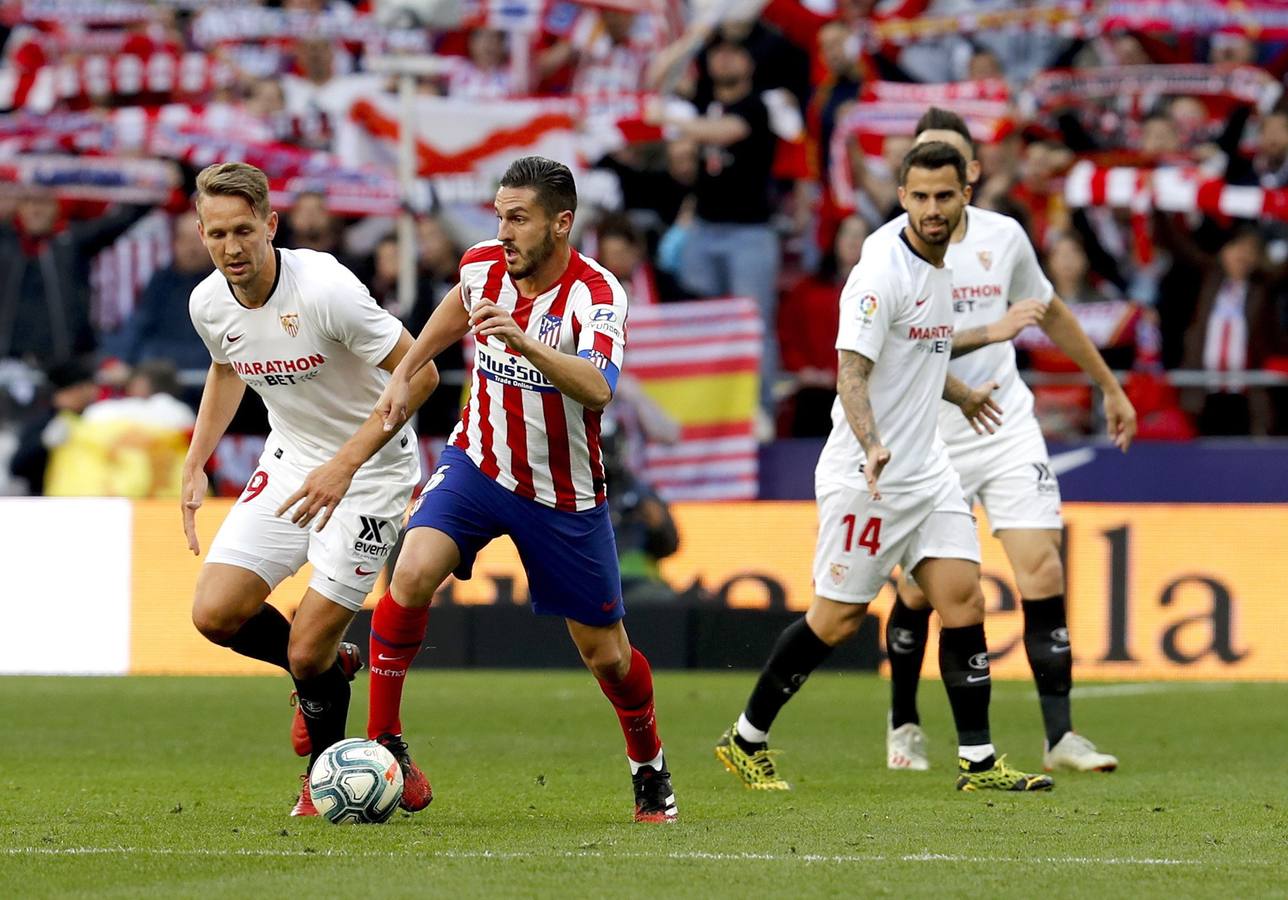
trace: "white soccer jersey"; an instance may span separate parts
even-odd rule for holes
[[[906,493],[933,490],[936,482],[952,475],[947,454],[937,430],[937,415],[947,373],[953,332],[950,270],[933,266],[912,249],[901,228],[888,224],[867,237],[861,259],[851,272],[842,293],[837,349],[853,351],[875,361],[869,381],[869,395],[878,435],[892,457],[877,482],[881,493]],[[832,408],[833,428],[816,467],[816,491],[834,484],[867,491],[862,468],[867,457],[849,425],[839,397]]]
[[[954,322],[957,333],[1001,319],[1011,303],[1033,298],[1048,304],[1054,295],[1054,288],[1042,272],[1033,247],[1021,225],[1012,217],[969,206],[965,213],[967,227],[963,240],[950,245],[945,262],[952,271]],[[952,454],[1003,441],[1033,410],[1033,395],[1019,376],[1014,347],[1009,341],[987,346],[951,361],[950,372],[973,388],[993,379],[1000,385],[993,397],[1003,410],[1003,424],[994,435],[977,435],[957,407],[945,402],[940,409],[940,431]],[[901,226],[908,221],[905,213],[894,221]]]
[[[193,290],[189,305],[192,322],[216,363],[227,364],[264,400],[271,427],[268,448],[280,451],[279,459],[307,470],[329,461],[370,416],[390,375],[377,367],[393,349],[403,332],[400,322],[377,305],[361,282],[331,255],[308,250],[275,249],[278,275],[265,305],[247,309],[236,299],[227,280],[216,270]],[[396,473],[400,476],[419,467],[415,434],[407,425],[360,469],[363,474]]]
[[[543,374],[496,337],[476,341],[470,398],[448,443],[465,451],[482,472],[517,494],[561,510],[576,511],[594,508],[606,499],[600,440],[600,412],[588,409],[560,392]],[[588,357],[615,383],[623,361],[626,336],[627,298],[616,278],[593,260],[572,251],[568,267],[560,280],[537,298],[522,297],[507,273],[503,251],[498,241],[486,241],[465,252],[460,268],[462,301],[468,310],[487,301],[507,309],[526,334],[564,353]]]

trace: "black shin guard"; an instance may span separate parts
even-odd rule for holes
[[[1062,594],[1048,598],[1021,601],[1024,618],[1024,644],[1039,696],[1048,746],[1053,746],[1068,732],[1072,730],[1070,696],[1072,684],[1072,657],[1067,625],[1065,598]]]
[[[264,603],[256,614],[247,620],[227,644],[229,648],[242,655],[269,663],[289,671],[288,652],[290,625],[282,613],[270,604]]]
[[[921,670],[927,645],[930,609],[912,610],[897,597],[886,624],[886,647],[891,673],[891,727],[897,728],[906,723],[920,724],[916,701]]]
[[[344,739],[350,698],[350,683],[338,663],[320,675],[305,679],[294,679],[299,696],[299,705],[305,721],[312,747],[309,765],[310,769],[319,756],[334,743]]]
[[[989,723],[989,705],[991,697],[991,679],[984,627],[979,624],[955,628],[942,628],[940,633],[939,660],[941,672],[957,729],[959,745],[979,745],[991,743]]]
[[[803,616],[782,631],[748,701],[745,712],[748,721],[758,729],[768,731],[780,710],[804,683],[813,670],[824,661],[833,649],[816,635]]]

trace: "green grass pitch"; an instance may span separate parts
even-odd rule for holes
[[[1079,729],[1123,760],[1117,774],[1061,775],[1051,795],[963,794],[952,790],[954,748],[946,702],[937,681],[923,684],[922,705],[934,761],[930,773],[892,773],[884,768],[885,683],[871,676],[820,672],[784,712],[773,732],[793,793],[765,795],[744,790],[714,760],[711,745],[740,709],[755,673],[659,673],[658,709],[683,821],[670,827],[631,824],[631,791],[616,719],[590,677],[582,672],[415,672],[408,682],[404,722],[414,750],[433,781],[437,798],[427,811],[380,826],[345,827],[288,818],[300,768],[288,744],[287,678],[0,678],[0,897],[531,897],[1168,897],[1288,897],[1287,685],[1090,685],[1074,703]],[[1039,717],[1031,685],[1005,682],[994,687],[994,741],[1021,768],[1040,765]],[[358,734],[365,716],[366,676],[359,676],[349,727]]]

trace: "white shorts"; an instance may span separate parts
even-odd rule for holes
[[[1062,529],[1061,501],[1058,482],[1051,468],[1047,450],[1035,417],[1030,416],[1014,434],[1001,444],[963,452],[949,451],[951,461],[960,476],[965,497],[972,506],[977,502],[984,507],[992,533],[1005,529]]]
[[[316,531],[316,518],[308,529],[292,524],[289,514],[277,517],[276,510],[302,483],[309,471],[275,460],[271,447],[261,456],[258,467],[221,526],[207,554],[206,562],[240,566],[256,573],[273,589],[308,561],[315,568],[309,586],[337,604],[355,611],[360,609],[397,540],[414,483],[392,478],[355,478],[322,532]]]
[[[879,592],[897,565],[909,573],[925,558],[956,558],[979,562],[980,550],[974,518],[964,500],[956,476],[946,480],[934,494],[883,494],[880,501],[874,501],[868,492],[840,486],[818,496],[819,530],[813,566],[814,591],[818,596],[847,603],[869,603]]]

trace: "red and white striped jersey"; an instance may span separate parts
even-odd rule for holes
[[[606,499],[600,440],[600,415],[561,393],[541,372],[495,337],[476,340],[470,398],[448,443],[465,451],[481,471],[511,491],[556,509],[578,511],[594,508]],[[522,297],[508,275],[500,242],[488,240],[466,251],[460,266],[461,297],[468,310],[483,302],[492,302],[511,312],[518,326],[530,336],[562,352],[587,357],[602,370],[613,388],[623,361],[626,336],[627,298],[616,278],[595,261],[572,251],[568,267],[559,281],[537,298]]]

